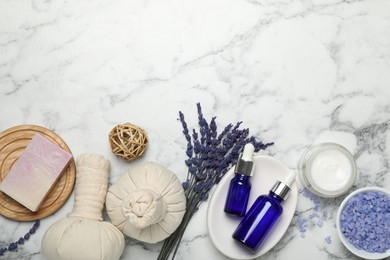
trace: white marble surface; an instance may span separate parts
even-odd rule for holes
[[[196,102],[201,102],[206,117],[217,116],[219,127],[242,120],[251,133],[265,141],[274,141],[275,145],[263,153],[276,157],[295,170],[302,153],[323,130],[344,131],[356,137],[357,143],[355,156],[360,176],[355,188],[374,185],[390,189],[390,0],[240,0],[190,1],[186,0],[74,1],[20,1],[0,0],[0,131],[19,124],[37,124],[52,129],[67,142],[75,156],[84,152],[96,152],[107,156],[112,161],[111,182],[115,181],[125,169],[144,161],[153,161],[164,165],[176,173],[182,181],[185,176],[185,140],[181,133],[181,127],[177,120],[179,109],[185,113],[191,127],[196,125]],[[342,199],[321,200],[319,212],[323,227],[311,223],[303,239],[297,227],[298,217],[304,218],[314,213],[313,203],[301,193],[298,199],[298,215],[279,244],[261,259],[356,259],[341,244],[334,227],[336,211]],[[106,135],[115,125],[129,121],[146,129],[150,139],[150,145],[145,156],[138,161],[127,163],[111,154]],[[177,259],[226,259],[213,246],[209,238],[206,225],[207,202],[191,221],[179,250]],[[52,216],[42,220],[42,226],[29,242],[19,248],[18,252],[5,254],[6,259],[41,259],[40,248],[43,233],[54,221],[63,218],[73,208],[73,195],[63,208]],[[162,244],[150,245],[128,239],[122,259],[156,259]],[[16,239],[28,230],[32,223],[19,223],[0,217],[0,246]],[[328,244],[324,239],[330,235],[332,243]],[[322,214],[324,210],[330,212],[326,218]]]

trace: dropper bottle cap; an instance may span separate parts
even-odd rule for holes
[[[247,143],[244,147],[243,153],[242,154],[236,165],[235,169],[235,173],[244,174],[242,175],[250,176],[252,172],[253,164],[253,158],[254,148],[253,144],[249,143]]]
[[[284,200],[286,200],[288,196],[291,189],[291,186],[296,176],[297,175],[295,171],[291,170],[290,170],[288,175],[284,181],[277,181],[273,187],[270,191],[282,198]]]

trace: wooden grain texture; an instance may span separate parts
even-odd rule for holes
[[[76,169],[74,159],[72,158],[70,163],[64,171],[59,179],[54,185],[51,191],[50,191],[37,212],[33,212],[14,200],[4,193],[0,191],[0,214],[8,218],[20,221],[30,221],[44,218],[52,214],[65,204],[73,190],[76,174]],[[30,125],[22,125],[10,128],[0,133],[0,182],[4,179],[9,172],[13,165],[25,149],[28,144],[36,133],[40,134],[70,153],[72,153],[64,141],[56,134],[50,130],[40,126]]]

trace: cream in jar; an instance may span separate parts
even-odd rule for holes
[[[299,176],[302,184],[315,194],[325,197],[336,197],[346,192],[353,184],[356,177],[356,165],[352,155],[351,155],[349,151],[342,146],[334,143],[322,143],[309,148],[302,157],[299,167]]]

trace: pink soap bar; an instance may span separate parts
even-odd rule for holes
[[[15,162],[10,171],[0,184],[0,190],[23,205],[30,210],[34,212],[38,210],[41,204],[50,190],[70,161],[73,156],[38,133],[32,139],[17,161]]]

